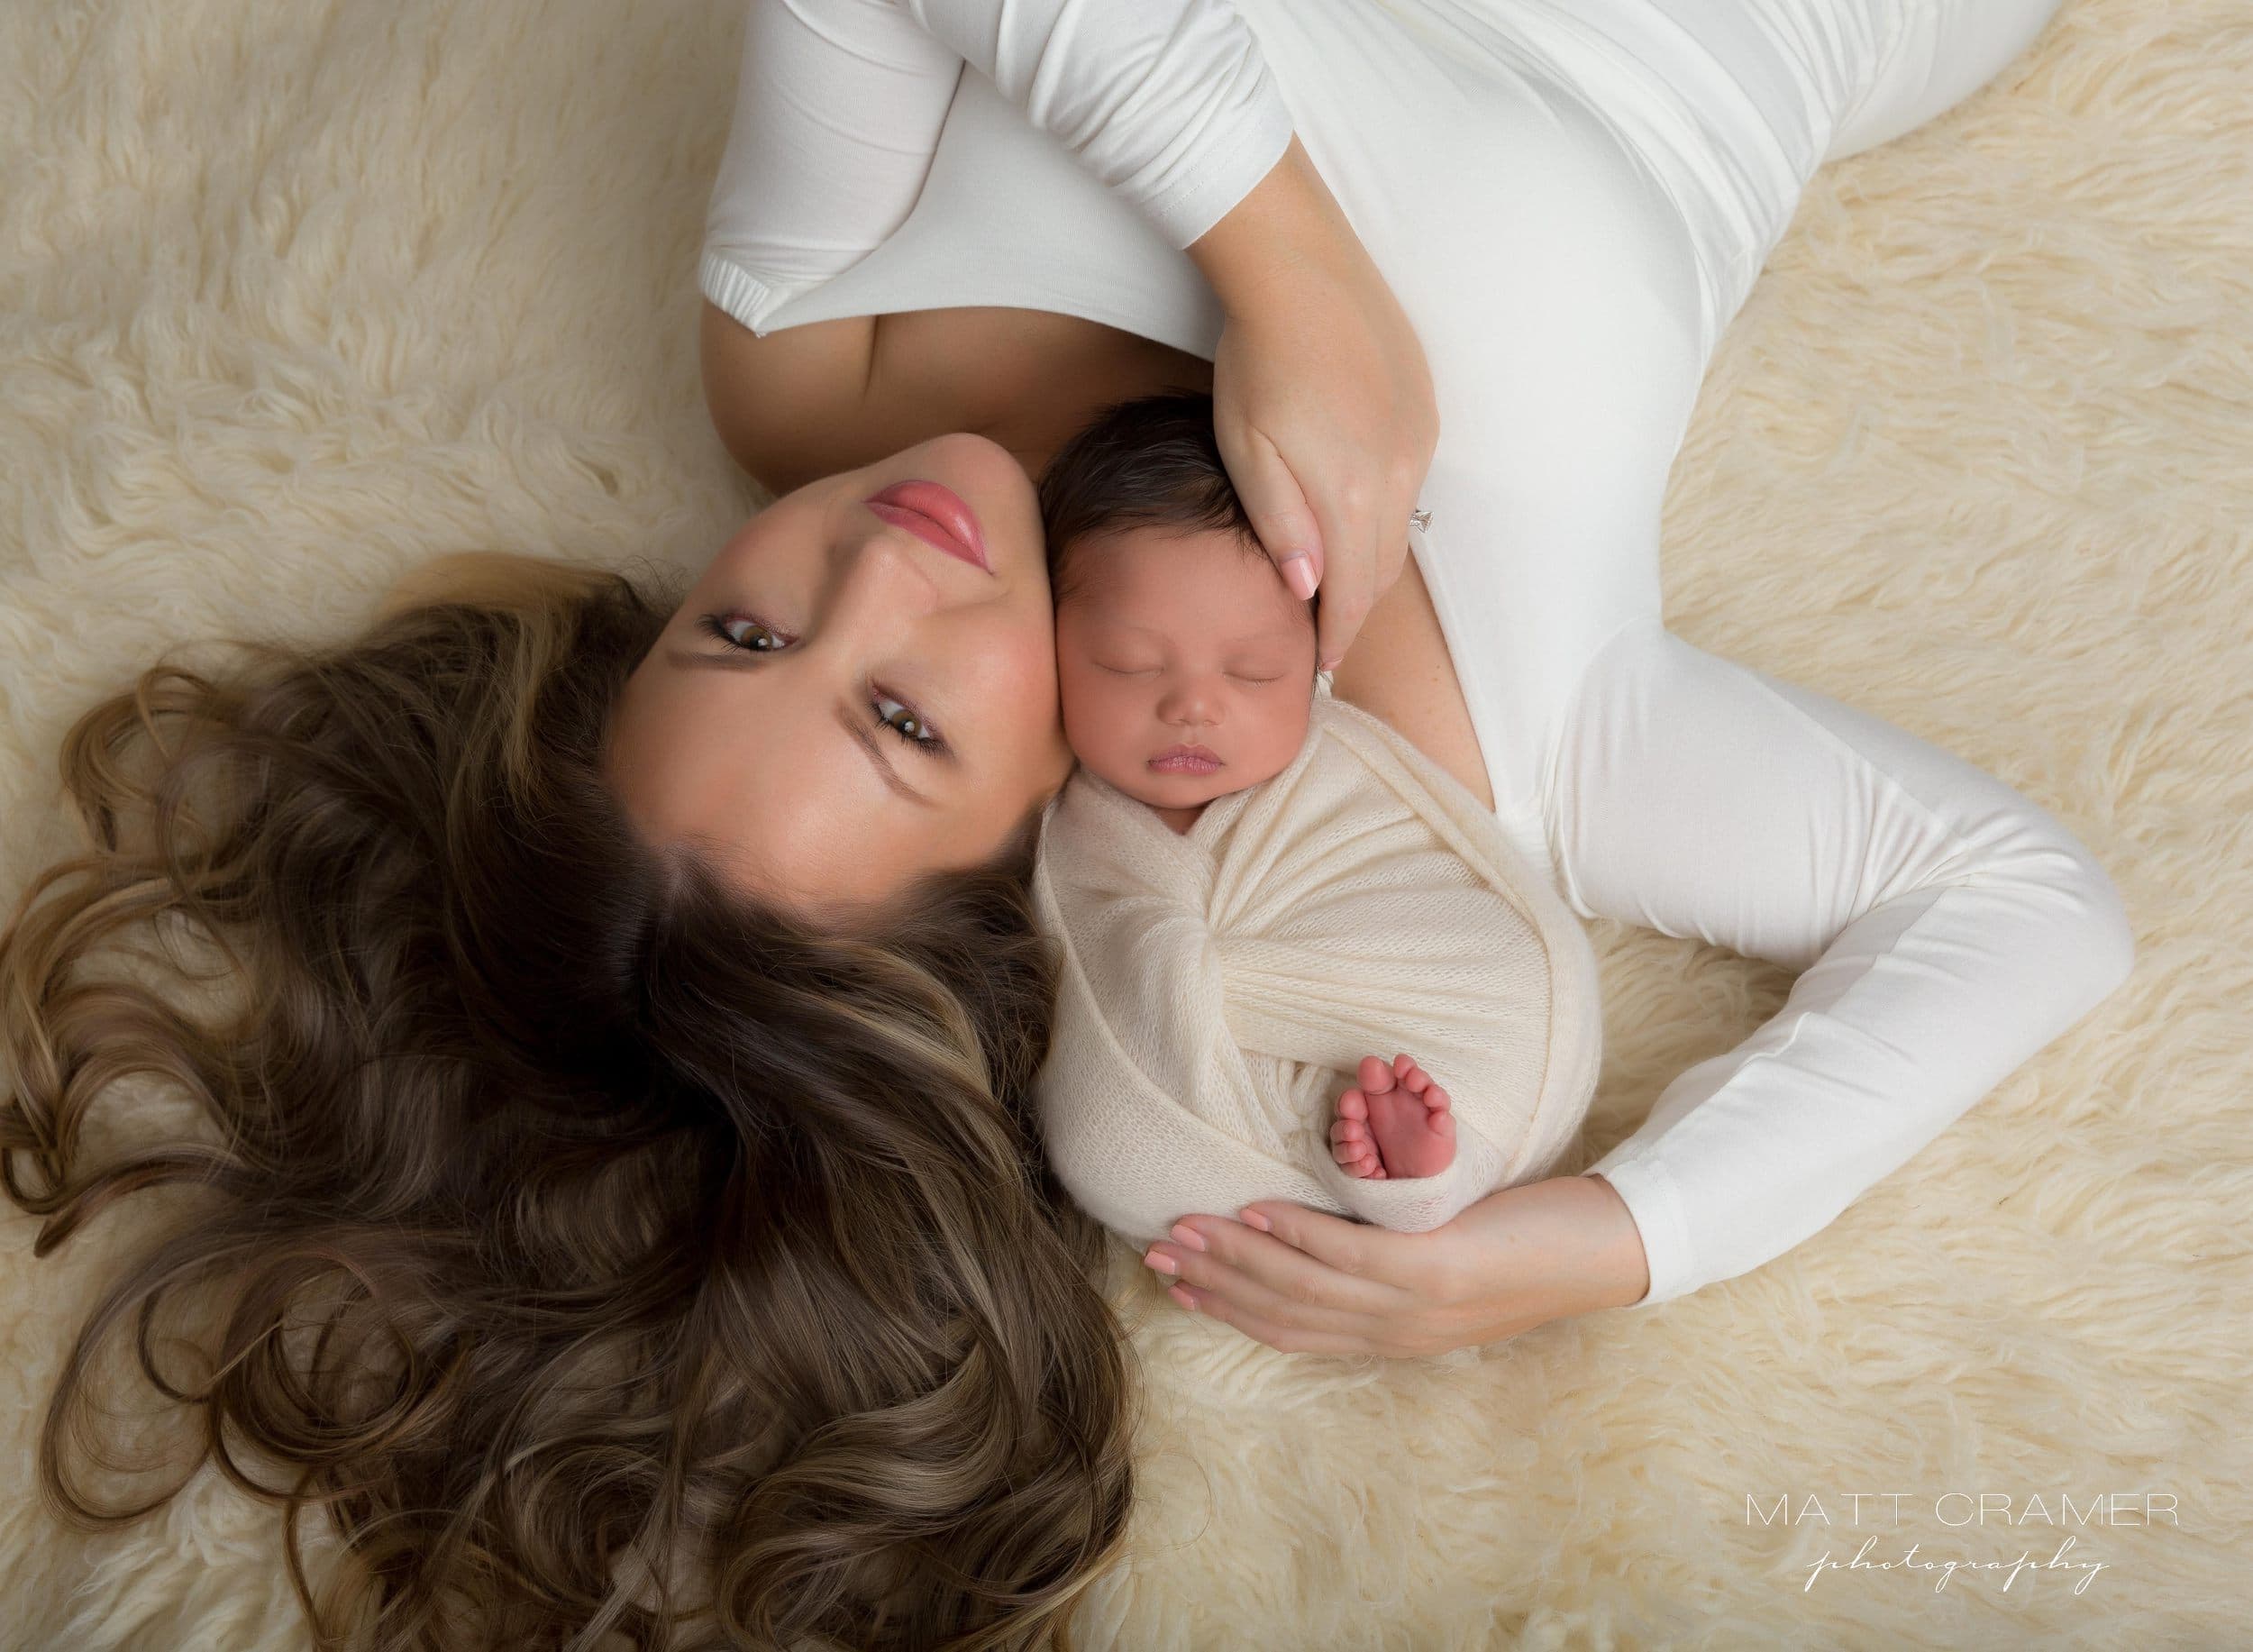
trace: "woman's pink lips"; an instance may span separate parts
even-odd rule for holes
[[[882,519],[909,532],[942,551],[991,573],[977,517],[961,497],[941,484],[923,479],[912,479],[890,485],[863,502]]]
[[[1176,745],[1150,760],[1147,766],[1152,770],[1163,772],[1209,773],[1222,765],[1217,755],[1200,745]]]

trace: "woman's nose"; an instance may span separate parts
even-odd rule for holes
[[[858,633],[895,634],[944,605],[944,583],[927,564],[926,558],[943,554],[910,542],[903,531],[895,531],[871,536],[856,549],[832,595],[834,629]]]

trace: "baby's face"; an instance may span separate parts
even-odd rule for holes
[[[1120,791],[1158,809],[1186,810],[1271,778],[1291,763],[1307,736],[1316,669],[1316,628],[1307,603],[1292,595],[1266,557],[1249,555],[1228,533],[1132,527],[1095,534],[1073,548],[1077,586],[1055,616],[1059,678],[1065,736],[1080,762]]]

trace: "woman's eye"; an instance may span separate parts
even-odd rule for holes
[[[739,615],[707,615],[701,618],[702,628],[731,645],[750,652],[777,652],[789,639],[758,620]]]
[[[910,744],[934,750],[943,749],[944,743],[912,708],[879,691],[873,696],[872,703],[882,726],[890,729]],[[904,714],[898,722],[894,720],[895,715]]]
[[[930,755],[946,757],[953,755],[945,740],[912,707],[876,689],[870,689],[870,703],[880,725]],[[792,639],[759,621],[739,615],[707,615],[699,616],[699,628],[731,646],[751,653],[777,653]]]

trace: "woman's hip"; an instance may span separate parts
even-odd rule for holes
[[[1362,0],[1358,3],[1313,5],[1314,14],[1384,15],[1429,48],[1476,67],[1500,96],[1543,81],[1586,107],[1675,200],[1719,288],[1722,324],[1792,217],[1801,188],[1821,165],[1899,137],[1954,107],[2020,57],[2059,8],[2063,0]]]
[[[1911,132],[1961,103],[2023,56],[2061,7],[2062,0],[1911,0],[1899,34],[1859,96],[1840,116],[1824,153],[1826,162],[1863,151]]]
[[[1903,135],[1960,103],[2021,55],[2059,8],[2063,0],[1600,0],[1599,12],[1644,11],[1693,37],[1738,82],[1790,152],[1803,181],[1817,167]]]

